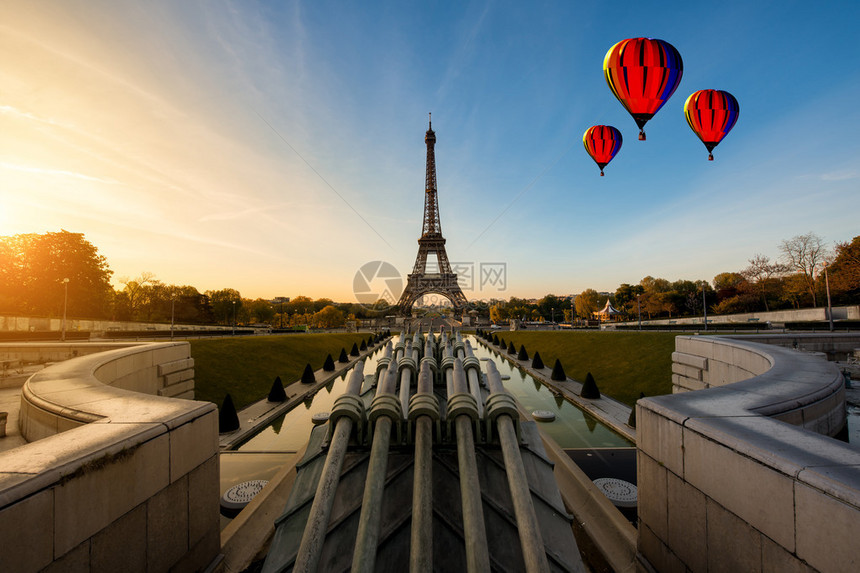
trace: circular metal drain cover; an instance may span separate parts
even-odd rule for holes
[[[616,478],[599,478],[592,481],[604,495],[618,507],[631,508],[637,506],[637,487],[632,483]]]
[[[233,517],[239,513],[263,488],[269,482],[266,480],[250,480],[236,485],[228,489],[221,498],[221,513],[228,517]]]
[[[542,422],[551,422],[555,420],[556,416],[554,412],[547,410],[536,410],[532,412],[532,416],[535,421]]]
[[[314,425],[319,425],[323,424],[327,422],[330,416],[330,412],[318,412],[312,415],[312,421]]]

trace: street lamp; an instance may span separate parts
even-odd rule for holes
[[[641,311],[640,298],[640,294],[637,294],[637,303],[638,325],[638,329],[641,330]]]
[[[175,308],[175,293],[171,301],[172,302],[171,307],[171,327],[170,331],[171,340],[175,339],[174,338],[174,328]]]
[[[68,292],[68,288],[69,278],[64,278],[62,282],[64,283],[64,308],[63,313],[62,328],[61,341],[65,341],[66,337],[66,324],[67,308]]]
[[[233,309],[232,332],[232,335],[235,336],[236,316],[236,300],[232,301]]]
[[[827,300],[827,312],[829,324],[829,330],[832,332],[834,329],[834,325],[832,316],[831,295],[830,296],[829,282],[827,268],[828,264],[826,260],[824,263],[824,270],[826,290]]]
[[[706,296],[706,286],[707,284],[704,280],[702,283],[703,307],[703,312],[704,330],[707,331],[707,308],[705,294]]]

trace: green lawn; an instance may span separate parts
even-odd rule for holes
[[[591,372],[601,392],[631,406],[643,391],[647,397],[671,393],[671,355],[674,350],[674,340],[677,335],[672,333],[637,332],[559,331],[494,331],[494,335],[508,343],[513,342],[517,350],[524,344],[530,358],[536,350],[547,367],[552,368],[556,359],[560,359],[568,377],[583,383],[587,373]]]
[[[197,399],[214,402],[220,407],[226,394],[230,393],[237,409],[266,397],[276,376],[280,376],[285,386],[300,379],[307,363],[315,370],[322,368],[326,356],[330,353],[336,362],[342,347],[349,353],[353,345],[369,338],[369,333],[338,333],[334,334],[299,334],[190,340],[191,354],[195,361],[195,394]]]

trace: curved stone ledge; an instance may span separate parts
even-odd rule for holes
[[[23,435],[32,442],[0,454],[0,561],[14,570],[39,570],[52,564],[60,569],[73,566],[91,570],[121,570],[126,562],[143,563],[146,570],[200,570],[213,560],[219,550],[218,483],[218,414],[215,404],[163,397],[165,393],[188,394],[188,381],[193,388],[193,363],[188,342],[124,344],[110,350],[73,359],[50,366],[32,376],[22,388],[19,422]]]
[[[853,532],[860,520],[860,450],[830,437],[845,427],[844,381],[837,367],[816,354],[721,337],[683,336],[676,338],[673,369],[674,395],[639,400],[637,407],[640,552],[660,571],[682,567],[697,571],[720,568],[747,571],[805,569],[832,571],[856,569],[859,561],[853,549]]]

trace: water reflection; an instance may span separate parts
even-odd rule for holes
[[[324,387],[325,391],[319,391],[305,399],[302,403],[304,407],[298,406],[274,420],[272,424],[254,436],[236,449],[242,452],[272,452],[297,451],[306,443],[313,425],[312,416],[317,413],[331,411],[336,398],[343,394],[346,389],[347,373],[336,378]],[[381,346],[365,359],[365,376],[375,373],[378,360],[382,355],[384,348]]]
[[[503,384],[524,407],[527,411],[548,410],[556,414],[555,422],[542,423],[542,427],[562,448],[630,447],[632,443],[578,408],[518,368],[514,367],[498,353],[479,344],[474,336],[468,336],[477,357],[482,360],[492,359],[503,378]],[[275,420],[272,424],[237,449],[240,451],[256,451],[263,452],[296,451],[305,444],[313,427],[312,416],[317,413],[331,411],[335,399],[345,391],[347,375],[337,378],[325,387],[325,392],[320,391],[304,402],[304,408],[298,407]],[[381,347],[365,360],[365,377],[375,373],[378,360],[382,355],[383,348]]]
[[[505,388],[513,394],[527,411],[548,410],[556,414],[555,422],[541,423],[541,428],[548,434],[563,448],[631,447],[632,443],[574,405],[555,393],[526,373],[500,357],[494,350],[479,344],[474,336],[468,336],[477,358],[492,357],[501,375],[509,374],[512,378],[503,381]]]

